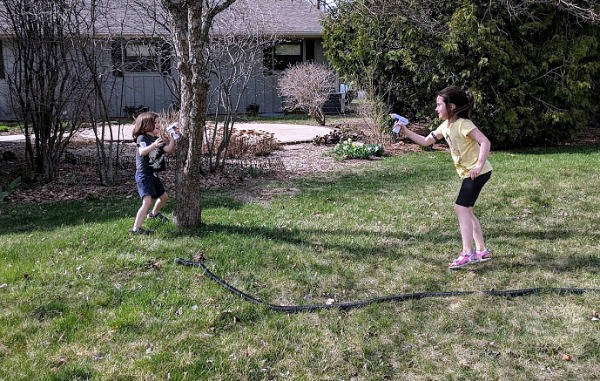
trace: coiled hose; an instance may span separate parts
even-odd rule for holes
[[[458,296],[465,295],[479,294],[491,296],[512,297],[526,296],[531,294],[544,293],[574,294],[578,295],[588,292],[600,292],[600,289],[568,288],[544,287],[522,289],[508,290],[468,291],[426,292],[409,293],[387,296],[373,298],[361,301],[328,304],[310,305],[292,305],[288,306],[271,304],[260,300],[240,290],[229,284],[211,271],[202,261],[193,261],[180,258],[175,258],[174,262],[179,265],[195,267],[200,267],[208,277],[234,294],[252,303],[264,306],[273,311],[289,313],[308,312],[314,312],[318,310],[332,309],[347,310],[364,307],[371,304],[387,302],[401,302],[409,300],[417,300],[425,298]]]

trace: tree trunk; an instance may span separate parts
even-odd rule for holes
[[[318,108],[314,110],[313,115],[318,124],[322,126],[325,126],[326,122],[325,114],[321,108]]]
[[[206,93],[208,89],[208,84],[182,80],[181,87],[181,95],[182,103],[180,119],[180,127],[182,134],[177,149],[175,192],[176,202],[174,213],[174,221],[178,226],[187,227],[199,226],[201,222],[201,191],[200,182],[202,159],[201,152],[202,142],[205,125],[205,112],[201,111],[206,109]]]
[[[202,159],[201,152],[202,148],[206,114],[206,98],[208,90],[208,76],[205,72],[203,52],[205,40],[202,36],[201,26],[195,25],[188,20],[202,20],[202,1],[192,2],[187,7],[175,6],[167,7],[172,15],[173,27],[173,40],[178,59],[178,70],[180,74],[181,102],[179,126],[181,134],[176,151],[176,158],[175,194],[176,202],[174,210],[174,224],[183,227],[201,226],[201,193],[200,182]]]
[[[210,41],[209,31],[215,16],[229,7],[237,0],[225,0],[212,2],[202,1],[186,1],[162,0],[162,4],[169,12],[172,25],[172,38],[177,57],[177,65],[180,77],[181,101],[179,127],[181,131],[181,137],[178,141],[176,167],[174,223],[181,227],[196,227],[201,225],[201,194],[200,179],[202,167],[202,154],[203,138],[206,125],[206,114],[209,83],[208,49]]]

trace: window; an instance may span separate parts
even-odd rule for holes
[[[306,41],[293,41],[278,43],[264,50],[264,65],[267,73],[271,73],[275,71],[282,71],[295,64],[310,60],[314,60],[315,52],[314,54],[315,46],[314,41],[310,40]]]
[[[0,39],[0,79],[5,79],[5,75],[4,58],[4,54],[2,41]]]
[[[293,65],[303,61],[302,47],[302,43],[287,43],[283,44],[279,44],[274,47],[274,58],[273,56],[274,65],[273,70],[284,70],[289,67]]]
[[[170,59],[171,53],[170,45],[164,41],[152,40],[129,40],[115,42],[112,52],[113,57],[114,71],[116,75],[121,75],[125,72],[159,72],[165,74],[170,71],[171,63]]]

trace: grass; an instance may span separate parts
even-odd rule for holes
[[[15,122],[9,122],[3,121],[5,122],[0,122],[0,133],[7,133],[9,132],[15,134],[20,134],[21,132],[19,125],[19,123]]]
[[[347,311],[323,310],[313,313],[282,314],[245,301],[208,279],[198,269],[174,265],[174,257],[192,258],[202,252],[209,267],[231,284],[266,302],[289,305],[320,304],[332,299],[338,303],[409,292],[567,287],[600,289],[600,192],[600,154],[597,146],[494,153],[491,158],[495,171],[476,208],[494,255],[493,261],[455,271],[447,270],[447,263],[459,253],[460,239],[452,206],[458,181],[446,152],[422,152],[374,161],[364,168],[280,183],[263,182],[263,188],[293,190],[266,202],[240,202],[232,189],[203,192],[203,228],[181,232],[170,224],[156,225],[157,233],[151,237],[129,237],[126,233],[139,206],[137,200],[120,199],[0,206],[0,380],[549,380],[591,380],[600,378],[600,321],[592,321],[592,312],[600,310],[600,293],[573,295],[546,293],[514,298],[489,297],[482,294],[375,304]]]

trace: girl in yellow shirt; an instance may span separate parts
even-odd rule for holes
[[[480,223],[473,211],[473,207],[485,183],[490,179],[492,172],[492,167],[488,160],[490,149],[490,141],[473,123],[469,118],[474,104],[473,98],[459,87],[452,86],[444,89],[439,92],[436,99],[436,110],[440,119],[444,121],[438,128],[425,137],[410,130],[400,122],[396,122],[395,127],[401,127],[399,131],[421,146],[428,146],[443,138],[448,143],[453,161],[458,174],[462,179],[461,187],[454,208],[458,218],[463,248],[459,256],[449,264],[449,269],[455,269],[471,264],[491,260],[491,253],[486,247]]]

